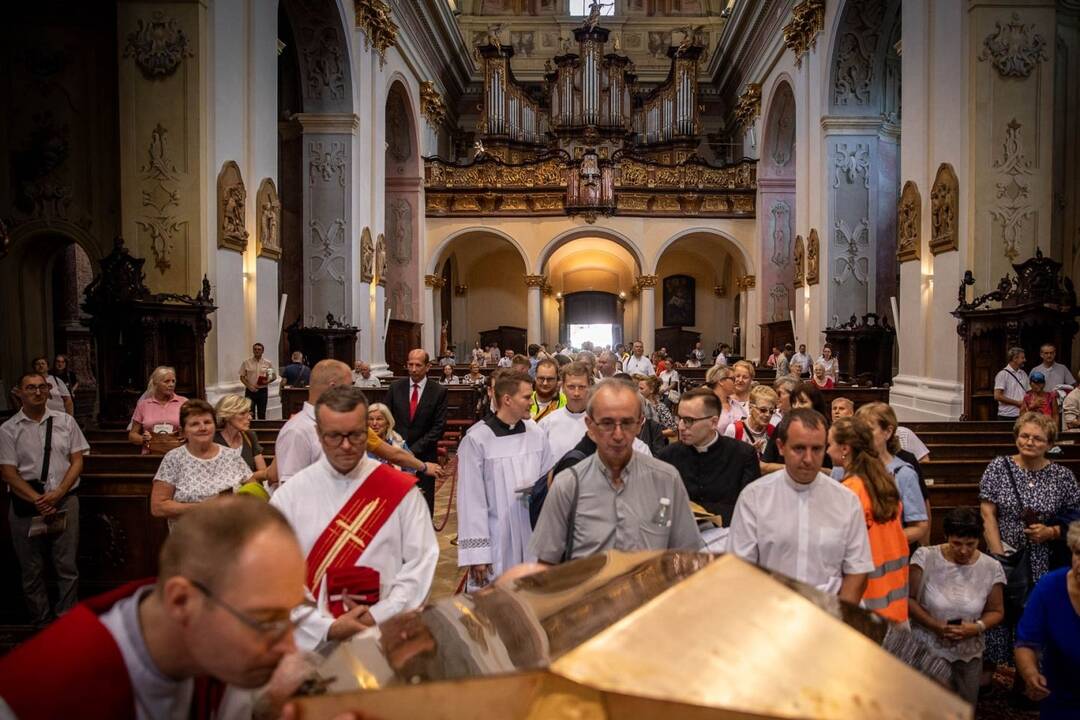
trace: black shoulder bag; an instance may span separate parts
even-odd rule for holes
[[[576,522],[576,512],[579,498],[580,482],[576,467],[569,468],[574,480],[574,491],[570,511],[567,522],[567,532],[563,555],[560,562],[567,562],[573,559],[574,539],[574,533]]]
[[[1004,590],[1004,601],[1006,621],[1012,627],[1019,621],[1032,586],[1032,574],[1029,544],[1025,538],[1021,546],[1010,554],[997,557],[1003,568],[1006,578],[1006,584]],[[1023,513],[1023,504],[1012,468],[1012,460],[1005,457],[1006,471],[1018,505],[1018,512]]]
[[[38,480],[26,480],[27,484],[38,493],[44,494],[50,466],[53,423],[53,417],[49,416],[46,422],[46,430],[43,463]],[[12,510],[17,517],[32,517],[40,514],[35,504],[20,497],[12,491],[11,496]]]

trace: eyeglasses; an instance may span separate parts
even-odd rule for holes
[[[238,610],[216,596],[201,582],[188,578],[189,582],[205,596],[258,634],[271,642],[276,642],[286,635],[290,630],[308,618],[317,608],[314,604],[306,601],[300,605],[306,609],[297,616],[265,621],[257,620]]]
[[[325,432],[327,433],[321,433],[322,440],[328,445],[335,448],[340,447],[347,437],[350,445],[356,447],[362,444],[366,445],[367,439],[367,430],[348,433]]]
[[[709,415],[698,417],[680,416],[677,417],[677,422],[679,425],[690,426],[699,421],[717,417],[716,415]]]
[[[558,377],[545,377],[538,376],[534,379],[538,383],[554,383],[558,381]]]
[[[770,415],[775,412],[776,408],[772,406],[751,406],[751,409],[763,414],[768,414]]]
[[[597,421],[590,418],[593,424],[598,430],[604,434],[610,434],[614,432],[616,427],[628,434],[636,434],[644,419],[627,420],[617,421],[610,419],[605,419]]]
[[[28,385],[23,387],[24,392],[31,393],[48,393],[50,390],[50,386],[47,384],[41,384],[39,385]]]

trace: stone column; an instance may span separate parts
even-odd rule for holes
[[[543,325],[542,314],[542,302],[541,293],[547,278],[543,275],[525,275],[524,280],[527,287],[527,342],[530,344],[542,342]]]
[[[760,316],[755,317],[757,294],[754,290],[756,286],[756,276],[752,275],[736,277],[735,284],[737,289],[742,295],[741,304],[741,311],[744,316],[740,321],[742,332],[741,343],[743,347],[743,356],[748,359],[758,357],[760,342]]]
[[[387,330],[386,323],[386,286],[385,279],[377,276],[377,282],[375,286],[374,313],[374,318],[372,334],[372,353],[371,364],[374,373],[377,369],[380,375],[387,375],[391,374],[386,362],[385,342]]]
[[[655,289],[658,282],[658,275],[642,275],[637,278],[637,283],[640,288],[639,308],[640,326],[640,338],[644,345],[645,353],[651,353],[655,345]]]
[[[309,326],[324,326],[328,312],[343,323],[354,324],[352,297],[359,279],[353,276],[358,266],[352,221],[352,186],[353,138],[359,126],[359,119],[354,113],[303,113],[296,116],[302,127],[304,185],[303,214],[306,223],[302,229],[304,241],[304,323]]]
[[[424,297],[424,323],[422,333],[422,340],[423,346],[434,359],[440,350],[439,345],[441,327],[437,327],[435,308],[442,289],[445,285],[444,277],[429,274],[424,277],[425,290]],[[452,338],[448,342],[453,343]]]

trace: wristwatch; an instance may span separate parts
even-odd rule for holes
[[[980,634],[985,633],[987,629],[985,623],[981,619],[975,620],[975,623],[979,629]]]

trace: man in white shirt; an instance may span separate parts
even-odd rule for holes
[[[650,360],[643,355],[643,344],[640,340],[633,343],[633,354],[623,363],[623,372],[632,375],[638,374],[650,376],[655,375],[655,371]]]
[[[263,357],[264,347],[261,343],[255,343],[252,348],[253,356],[242,363],[239,372],[240,379],[245,388],[245,396],[252,401],[253,415],[260,420],[265,419],[269,384],[275,379],[273,364],[267,359]]]
[[[905,427],[901,426],[896,429],[896,436],[903,450],[910,452],[920,463],[926,461],[930,454],[929,449],[913,431]]]
[[[381,387],[381,383],[379,379],[371,375],[371,369],[369,364],[361,361],[356,361],[353,373],[353,386],[362,388],[369,387]]]
[[[20,566],[24,596],[34,627],[41,628],[76,604],[78,579],[76,560],[79,536],[79,499],[70,493],[78,486],[85,451],[90,450],[87,441],[71,415],[48,408],[49,384],[44,375],[32,371],[20,377],[16,391],[23,408],[0,427],[0,475],[9,487],[10,497],[9,522],[13,547]],[[45,564],[50,562],[58,585],[56,604],[51,609],[45,582]],[[44,524],[40,535],[28,537],[35,520]]]
[[[1018,417],[1024,396],[1029,389],[1028,374],[1022,369],[1026,359],[1024,350],[1019,347],[1012,347],[1007,352],[1007,365],[995,376],[993,399],[998,402],[997,419],[1015,421]]]
[[[874,568],[863,511],[858,496],[820,471],[826,446],[826,420],[811,409],[795,409],[786,413],[774,436],[786,467],[749,484],[739,495],[731,524],[730,550],[743,559],[788,576],[855,604],[861,599],[869,574]]]
[[[503,357],[498,360],[497,366],[500,368],[507,368],[511,367],[512,361],[514,354],[513,350],[507,349]]]
[[[324,455],[318,463],[299,472],[271,498],[271,504],[282,511],[295,531],[307,561],[307,589],[319,610],[305,615],[298,610],[297,643],[300,648],[311,651],[324,641],[342,641],[400,612],[420,607],[428,595],[440,552],[424,498],[415,486],[416,478],[367,457],[367,404],[361,390],[345,385],[328,390],[319,399],[315,408],[318,434]]]
[[[1032,370],[1042,372],[1045,379],[1046,390],[1053,391],[1058,387],[1063,385],[1070,386],[1076,386],[1076,379],[1066,366],[1056,362],[1056,347],[1051,344],[1043,344],[1040,349],[1040,356],[1043,362]]]
[[[276,477],[278,482],[283,483],[305,468],[318,462],[323,453],[316,429],[315,405],[323,394],[332,387],[350,385],[352,380],[351,372],[346,364],[338,360],[326,359],[316,364],[311,373],[308,397],[301,411],[292,416],[280,430],[275,443],[275,455],[271,475]],[[412,453],[382,441],[371,431],[368,438],[368,451],[400,467],[440,475],[442,471],[436,463],[419,461]]]
[[[811,366],[810,358],[806,352],[806,344],[800,344],[796,353],[791,356],[790,364],[798,363],[800,376],[806,376]],[[789,371],[794,375],[794,370]]]
[[[536,560],[527,550],[532,531],[529,517],[528,494],[537,478],[553,465],[545,433],[530,418],[533,380],[525,372],[505,371],[494,380],[495,413],[470,428],[460,444],[458,454],[458,565],[468,570],[468,588],[480,588],[515,565]]]

